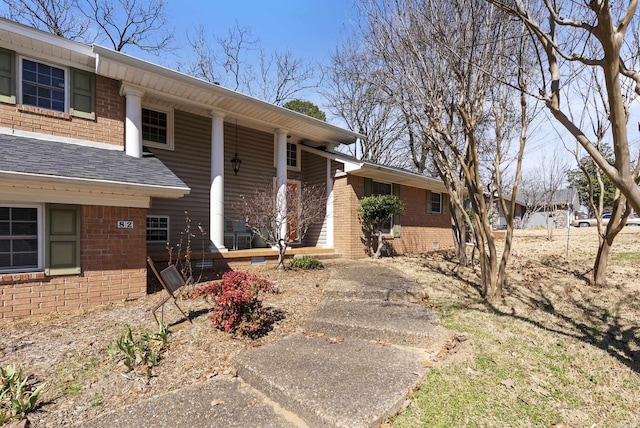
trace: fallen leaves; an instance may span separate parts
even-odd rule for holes
[[[460,344],[467,341],[471,336],[467,333],[456,333],[451,339],[447,341],[439,352],[434,356],[434,361],[438,361],[445,358],[449,354],[453,354],[457,352]]]

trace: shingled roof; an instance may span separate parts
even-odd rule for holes
[[[86,183],[92,182],[96,185],[125,186],[129,189],[138,189],[142,193],[152,196],[168,196],[167,191],[178,197],[190,192],[188,186],[158,159],[152,156],[137,158],[126,155],[123,150],[111,150],[77,144],[5,134],[0,134],[0,175],[15,174],[15,179],[31,177],[54,181],[62,179],[73,179]]]

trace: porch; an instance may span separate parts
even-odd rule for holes
[[[192,250],[192,260],[194,267],[199,269],[203,264],[205,269],[227,270],[240,269],[247,266],[258,265],[271,265],[275,267],[277,263],[279,253],[277,249],[267,248],[253,248],[247,249],[232,250],[225,252],[217,252],[205,251],[204,255],[197,249]],[[294,247],[287,248],[285,256],[288,259],[298,256],[312,256],[320,259],[339,258],[340,254],[336,253],[334,249],[330,248],[314,247]],[[167,250],[163,251],[148,251],[148,255],[157,263],[167,262],[169,257]]]

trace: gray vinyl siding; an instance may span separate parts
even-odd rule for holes
[[[166,215],[170,217],[170,243],[175,249],[180,240],[181,233],[186,229],[186,210],[191,221],[192,231],[196,236],[196,243],[192,244],[192,248],[197,249],[201,247],[201,241],[197,227],[201,223],[206,233],[209,231],[210,160],[211,154],[211,118],[196,115],[176,110],[174,114],[174,151],[153,148],[149,149],[191,189],[191,193],[180,199],[173,199],[153,198],[147,215]],[[149,244],[150,249],[157,250],[164,248],[164,244]],[[207,234],[206,248],[208,249],[209,238]],[[187,245],[184,241],[183,247]]]
[[[258,190],[267,186],[273,186],[273,178],[277,174],[274,165],[274,135],[238,126],[238,156],[242,161],[238,175],[234,176],[230,161],[235,152],[235,124],[225,123],[224,137],[225,141],[225,219],[242,219],[242,213],[237,208],[242,196],[251,197]]]
[[[302,151],[302,158],[301,169],[302,175],[301,179],[304,184],[309,185],[314,185],[322,188],[326,193],[326,188],[327,162],[326,158],[316,156],[306,151]],[[310,226],[303,241],[303,245],[308,246],[324,246],[326,243],[326,218],[321,222]]]
[[[209,246],[209,212],[211,133],[211,118],[176,110],[174,114],[174,150],[150,149],[157,157],[191,188],[190,194],[180,199],[153,198],[148,215],[170,216],[170,243],[175,249],[186,227],[186,210],[191,221],[192,232],[197,236],[191,246],[196,251],[202,247],[198,225],[201,224],[207,234],[205,248]],[[238,176],[234,175],[230,161],[236,151],[236,123],[224,122],[225,208],[225,219],[230,220],[243,218],[239,208],[242,195],[250,197],[259,189],[272,185],[277,170],[274,165],[274,135],[240,126],[237,127],[237,154],[242,161]],[[301,156],[301,172],[288,171],[288,178],[300,180],[305,183],[325,185],[326,177],[326,159],[302,151]],[[304,245],[322,245],[326,242],[324,225],[318,225],[309,231],[305,240]],[[165,244],[149,244],[149,250],[155,251],[163,249]]]

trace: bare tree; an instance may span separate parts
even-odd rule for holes
[[[302,241],[311,225],[322,221],[326,214],[326,196],[323,188],[303,184],[300,189],[293,189],[287,185],[284,197],[279,197],[274,185],[266,185],[256,189],[252,195],[247,196],[241,195],[238,210],[245,217],[247,226],[268,244],[279,249],[279,255],[277,269],[284,270],[284,259],[286,250],[292,242]]]
[[[540,89],[540,96],[544,101],[547,109],[572,135],[602,170],[612,180],[635,210],[640,211],[639,165],[632,167],[629,145],[627,122],[628,113],[623,94],[625,85],[636,85],[636,92],[640,93],[640,72],[629,67],[629,62],[637,56],[638,19],[634,19],[638,4],[637,0],[632,0],[625,5],[604,0],[578,2],[541,0],[528,2],[497,0],[487,0],[524,23],[538,48],[541,61],[540,69],[546,79]],[[613,165],[608,163],[578,123],[570,118],[568,107],[561,103],[563,93],[561,83],[566,85],[565,95],[576,93],[570,89],[587,82],[593,83],[596,76],[604,81],[605,99],[608,106],[615,160]],[[594,68],[598,70],[597,75],[589,71]]]
[[[207,41],[206,28],[202,25],[198,25],[192,33],[187,32],[187,38],[188,42],[196,54],[195,60],[185,66],[180,66],[177,68],[183,68],[185,72],[193,76],[211,83],[219,83],[219,79],[222,77],[223,73],[218,70],[217,58],[214,50],[211,45]]]
[[[366,45],[357,43],[352,38],[337,48],[331,57],[331,64],[327,70],[329,90],[324,93],[330,112],[348,126],[346,127],[367,137],[349,148],[350,154],[360,159],[393,166],[406,166],[406,150],[401,150],[402,140],[406,134],[411,142],[415,134],[405,125],[409,116],[403,116],[392,96],[391,82],[385,80],[380,59],[373,54]]]
[[[533,215],[543,210],[545,205],[546,198],[544,196],[543,192],[540,191],[539,178],[543,172],[536,170],[527,174],[523,174],[518,197],[524,202],[525,208],[525,212],[522,218],[522,227],[526,229]]]
[[[606,286],[606,272],[609,254],[615,238],[625,225],[631,210],[620,190],[616,188],[610,205],[605,203],[605,195],[607,195],[605,184],[610,182],[591,158],[585,159],[580,158],[580,144],[576,141],[576,147],[573,153],[578,167],[587,183],[588,189],[590,210],[594,213],[598,235],[599,243],[591,278],[592,284],[598,286]],[[588,82],[580,88],[580,94],[586,106],[580,113],[580,127],[591,131],[592,139],[595,143],[595,147],[609,163],[614,163],[611,148],[603,142],[611,125],[609,119],[609,108],[604,89],[597,78],[594,77],[592,86]],[[624,98],[627,111],[631,102],[635,99],[634,94],[628,88]],[[606,208],[611,210],[611,215],[608,223],[604,225],[602,217]],[[591,69],[591,75],[597,74],[595,69]],[[571,118],[575,121],[575,115],[571,113]]]
[[[153,52],[167,50],[174,36],[167,28],[166,0],[77,0],[79,9],[99,30],[96,36],[96,41],[107,40],[116,51],[122,51],[128,46],[134,46],[144,51]]]
[[[129,47],[136,47],[144,51],[151,52],[165,51],[169,49],[173,36],[167,27],[166,0],[2,0],[9,8],[9,16],[19,22],[48,31],[56,35],[86,43],[107,42],[117,51],[122,51]]]
[[[89,26],[89,20],[81,17],[77,12],[75,0],[3,0],[7,7],[9,12],[8,17],[13,20],[24,23],[33,27],[47,31],[53,34],[73,40],[78,39],[82,40]]]
[[[553,240],[553,229],[557,226],[558,218],[558,193],[565,183],[568,170],[568,166],[557,151],[554,151],[550,159],[546,155],[542,155],[541,166],[538,184],[544,202],[543,209],[545,214],[547,230],[547,240]]]
[[[480,257],[482,293],[489,301],[500,298],[506,277],[506,267],[510,253],[516,198],[506,199],[502,174],[505,164],[511,156],[509,145],[512,140],[518,141],[518,147],[512,161],[515,172],[509,194],[517,194],[522,159],[530,117],[527,110],[526,79],[516,71],[526,57],[525,45],[520,45],[521,38],[511,36],[520,32],[496,10],[479,1],[440,2],[427,0],[409,0],[398,2],[388,1],[367,1],[366,6],[368,28],[367,39],[385,63],[387,78],[405,89],[415,113],[413,119],[430,139],[434,163],[447,187],[453,204],[462,220],[457,220],[472,229]],[[494,194],[505,216],[507,227],[504,252],[499,256],[492,231],[490,214],[494,204]],[[473,208],[473,221],[463,207],[465,191]],[[511,86],[497,85],[501,81],[508,81]],[[505,39],[502,34],[511,34]]]
[[[264,50],[260,50],[259,63],[259,79],[260,85],[257,85],[257,91],[252,91],[253,86],[248,86],[249,93],[277,105],[282,105],[288,101],[292,100],[301,93],[310,89],[317,88],[321,85],[324,77],[319,66],[305,61],[301,58],[295,57],[291,51],[274,51],[271,55],[266,54]]]
[[[228,30],[226,36],[207,35],[204,27],[198,26],[194,32],[188,32],[187,37],[196,56],[184,70],[188,73],[210,82],[217,82],[231,89],[243,92],[275,104],[281,105],[300,96],[304,92],[320,86],[323,78],[321,68],[295,55],[290,51],[278,51],[268,52],[263,48],[259,39],[254,37],[250,29],[246,27],[240,27],[236,21],[235,27]]]

